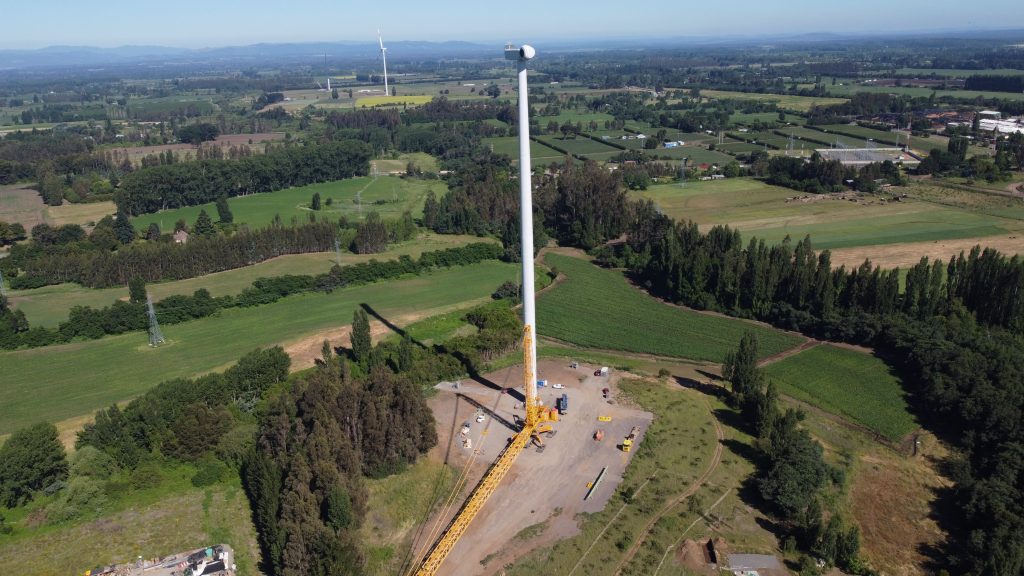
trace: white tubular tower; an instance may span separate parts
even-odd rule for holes
[[[386,48],[383,46],[382,37],[379,29],[378,31],[378,37],[382,58],[384,78],[385,96],[390,96],[390,93],[388,85],[388,79],[386,65]]]
[[[517,62],[519,100],[518,104],[519,138],[520,195],[522,291],[524,329],[533,336],[526,343],[529,348],[527,355],[528,360],[525,378],[527,387],[526,398],[537,398],[536,350],[536,328],[535,305],[533,225],[531,165],[529,130],[529,114],[527,72],[527,62],[536,55],[534,48],[526,44],[518,48],[508,45],[505,49],[505,58]]]

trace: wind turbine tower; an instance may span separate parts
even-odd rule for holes
[[[388,81],[386,65],[386,49],[383,45],[381,34],[379,29],[378,32],[378,37],[382,58],[384,74],[385,95],[389,97],[390,93],[388,85]]]

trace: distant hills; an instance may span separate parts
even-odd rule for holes
[[[101,68],[105,66],[161,66],[234,64],[316,64],[326,55],[329,61],[355,61],[379,58],[378,44],[371,42],[258,43],[249,45],[194,49],[159,46],[124,46],[112,48],[102,48],[83,46],[58,46],[29,50],[8,49],[0,51],[0,71],[52,68]],[[1024,44],[1024,30],[942,30],[906,32],[855,33],[809,32],[785,34],[741,35],[712,35],[669,37],[623,37],[546,41],[536,38],[535,45],[547,51],[608,50],[649,48],[740,46],[771,44],[838,44],[870,39],[904,40],[965,39],[1003,40]],[[389,61],[500,57],[503,42],[488,44],[457,41],[434,42],[422,41],[387,41]]]
[[[252,45],[197,49],[190,49],[159,46],[124,46],[112,48],[102,48],[83,46],[55,46],[31,50],[0,50],[0,70],[52,67],[98,67],[107,65],[150,64],[174,65],[192,63],[235,62],[297,62],[314,63],[325,56],[333,60],[354,60],[375,58],[380,55],[377,43],[339,43],[264,43]],[[389,60],[478,57],[490,54],[501,58],[501,44],[487,45],[455,41],[443,42],[397,41],[387,43]]]

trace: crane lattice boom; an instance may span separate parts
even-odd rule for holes
[[[415,574],[419,576],[434,576],[447,556],[466,530],[473,519],[496,489],[518,456],[529,443],[540,419],[540,411],[536,396],[529,392],[534,389],[529,385],[535,378],[534,366],[532,366],[530,350],[533,339],[530,326],[524,328],[523,346],[524,352],[524,390],[526,390],[526,417],[523,426],[497,458],[433,547]]]

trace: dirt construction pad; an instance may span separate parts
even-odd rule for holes
[[[579,533],[577,514],[601,511],[616,489],[632,454],[621,451],[620,443],[635,425],[640,428],[640,442],[653,417],[650,413],[619,403],[615,376],[594,376],[597,367],[581,364],[574,370],[563,361],[540,361],[539,375],[549,383],[538,391],[544,406],[552,406],[564,392],[568,398],[568,412],[554,425],[554,436],[544,436],[544,450],[531,446],[524,451],[443,564],[439,575],[462,576],[499,573],[503,566],[532,549]],[[432,544],[514,433],[515,421],[523,416],[522,366],[516,366],[476,379],[438,386],[439,393],[430,402],[437,420],[439,444],[431,456],[445,460],[460,473],[466,472],[467,483],[450,508],[437,510],[419,533],[413,550],[419,551]],[[583,499],[603,468],[607,471],[589,499]],[[603,429],[604,441],[594,441],[594,433]],[[610,401],[602,397],[603,388],[610,388]],[[463,446],[466,438],[472,441],[472,449]],[[611,421],[598,421],[599,416],[611,417]],[[470,429],[465,436],[461,432],[467,423]]]

